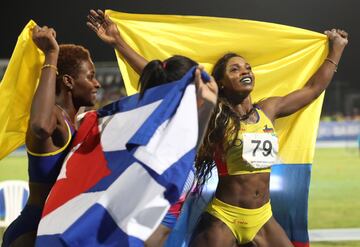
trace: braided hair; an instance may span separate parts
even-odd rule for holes
[[[232,106],[226,98],[220,85],[218,84],[219,88],[218,102],[211,118],[209,124],[203,143],[198,152],[195,166],[196,168],[196,175],[198,182],[198,186],[201,188],[211,176],[211,172],[214,166],[215,168],[214,156],[218,153],[225,153],[233,145],[237,138],[234,138],[230,143],[226,143],[226,140],[235,135],[240,129],[240,122],[248,118],[251,113],[247,114],[247,116],[241,116],[236,112],[234,111]],[[219,83],[224,77],[226,66],[229,60],[234,57],[242,57],[235,53],[227,53],[217,61],[213,69],[212,75],[217,83]],[[233,124],[229,124],[230,121]]]

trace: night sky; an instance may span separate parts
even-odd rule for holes
[[[115,61],[114,51],[102,43],[95,36],[86,26],[86,16],[90,8],[111,9],[124,12],[139,13],[197,15],[227,17],[246,19],[271,22],[304,28],[319,32],[332,28],[342,28],[350,33],[350,41],[340,62],[338,72],[334,78],[335,83],[329,88],[328,98],[333,98],[337,89],[342,90],[342,95],[336,97],[341,100],[349,92],[360,91],[360,82],[357,76],[357,68],[360,64],[360,0],[305,0],[301,1],[287,0],[251,0],[247,1],[237,0],[210,0],[176,1],[154,0],[74,0],[46,1],[42,0],[30,1],[14,1],[2,1],[0,18],[3,25],[0,31],[0,58],[9,58],[15,45],[17,37],[28,21],[32,19],[40,25],[46,25],[56,28],[58,43],[75,43],[83,45],[90,50],[95,61]],[[331,104],[331,99],[327,99],[327,103]]]

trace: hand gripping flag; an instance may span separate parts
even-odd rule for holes
[[[45,205],[42,218],[39,225],[36,246],[143,246],[143,242],[148,238],[160,223],[170,205],[179,198],[188,176],[192,171],[198,134],[197,112],[195,86],[192,82],[195,69],[191,69],[181,80],[147,90],[143,98],[139,99],[139,95],[130,96],[106,106],[95,112],[87,113],[73,141],[71,150],[65,160],[57,181],[51,191]]]
[[[148,60],[157,59],[164,59],[176,54],[187,56],[204,65],[209,72],[214,64],[225,53],[234,52],[243,56],[252,66],[256,79],[255,87],[252,97],[254,102],[273,96],[283,96],[297,89],[302,88],[307,81],[319,67],[327,56],[328,48],[327,37],[322,34],[298,28],[275,24],[255,21],[224,18],[189,16],[138,14],[130,14],[111,11],[106,12],[117,25],[122,36],[129,45]],[[323,94],[314,102],[302,110],[288,117],[277,120],[275,126],[280,141],[279,154],[281,165],[274,166],[272,170],[272,207],[275,216],[296,246],[308,246],[307,219],[307,205],[311,166],[313,158],[320,113],[323,99]],[[137,75],[120,55],[116,54],[128,95],[137,91]]]
[[[3,78],[0,84],[0,100],[1,104],[0,111],[0,159],[1,159],[20,146],[24,144],[25,140],[25,136],[28,124],[31,102],[39,80],[40,70],[44,60],[44,55],[36,46],[32,40],[31,35],[31,29],[37,25],[32,19],[25,27],[18,38],[15,48],[11,57]]]

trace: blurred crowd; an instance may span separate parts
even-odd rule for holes
[[[104,106],[125,96],[126,96],[126,92],[124,84],[118,66],[116,62],[101,62],[96,64],[96,76],[102,87],[98,91],[96,108]],[[333,114],[327,114],[323,111],[321,118],[321,121],[328,122],[360,121],[360,108],[356,107],[350,110],[350,114],[345,114],[342,112],[337,112]],[[8,60],[0,60],[0,81],[5,71]]]

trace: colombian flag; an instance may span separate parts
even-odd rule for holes
[[[168,15],[132,14],[110,11],[106,12],[117,25],[122,36],[129,45],[148,60],[157,59],[162,60],[177,54],[187,56],[204,65],[209,73],[217,59],[228,52],[235,52],[243,56],[252,66],[256,79],[255,87],[252,97],[253,102],[272,96],[282,96],[302,87],[323,62],[327,55],[328,49],[327,37],[322,34],[298,28],[276,24],[255,21],[224,18]],[[280,160],[278,165],[273,166],[271,176],[271,198],[274,215],[285,230],[295,246],[309,246],[309,242],[307,230],[307,203],[311,169],[319,120],[323,99],[323,94],[315,102],[293,115],[276,121],[275,126],[280,142],[279,154]],[[137,90],[138,76],[121,56],[117,54],[118,61],[128,94],[134,94]],[[179,219],[187,224],[189,229],[189,221],[185,212]],[[176,237],[170,236],[172,246],[182,246],[176,243]]]
[[[25,27],[18,38],[17,43],[14,50],[3,78],[0,84],[0,100],[1,104],[0,111],[0,160],[8,154],[25,143],[25,136],[28,124],[30,110],[32,99],[38,83],[41,69],[44,59],[44,54],[33,44],[31,31],[36,25],[35,21],[30,21]]]

